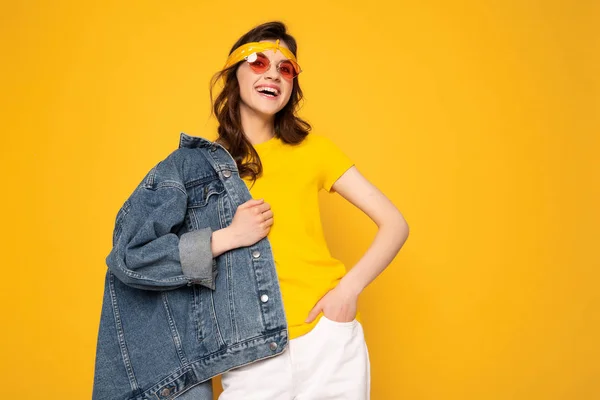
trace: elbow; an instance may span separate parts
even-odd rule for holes
[[[400,225],[401,237],[403,238],[402,242],[404,243],[407,239],[409,235],[410,231],[409,225],[408,224],[404,218],[403,217],[401,223],[400,221]]]
[[[395,237],[402,243],[405,241],[409,234],[409,226],[407,222],[401,213],[397,209],[395,211],[384,216],[381,221],[377,225],[380,230],[384,230],[391,233]]]
[[[410,230],[409,226],[406,220],[402,217],[402,223],[404,232],[405,230],[405,235],[408,237]]]
[[[396,233],[396,236],[402,245],[407,239],[409,235],[410,229],[408,224],[406,220],[402,214],[398,210],[395,216],[389,220],[393,221],[393,226]]]

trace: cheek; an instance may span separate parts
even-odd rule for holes
[[[285,93],[284,104],[287,104],[289,101],[291,97],[293,88],[291,85],[286,89]]]
[[[251,93],[251,91],[247,84],[243,84],[243,82],[240,82],[240,96],[246,103],[249,101]]]
[[[249,81],[248,77],[243,74],[238,73],[237,75],[240,93],[240,95],[243,101],[248,102],[252,93],[253,89],[252,83]]]

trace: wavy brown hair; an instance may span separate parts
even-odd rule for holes
[[[262,172],[262,164],[256,151],[244,134],[240,114],[240,89],[236,74],[237,69],[244,60],[215,74],[211,80],[210,89],[210,96],[212,107],[212,112],[218,120],[218,142],[226,148],[235,160],[241,177],[251,176],[253,183]],[[297,76],[293,81],[292,93],[288,102],[283,109],[276,113],[274,121],[275,136],[281,139],[285,144],[296,144],[302,142],[311,129],[310,124],[296,115],[299,104],[303,96]],[[297,57],[297,43],[293,36],[287,33],[285,24],[279,21],[273,21],[257,26],[239,38],[230,50],[229,54],[242,45],[251,42],[257,42],[263,40],[280,40],[285,42],[291,52]],[[224,88],[213,102],[213,95],[214,85],[223,78],[225,79]]]

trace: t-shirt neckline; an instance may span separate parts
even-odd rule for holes
[[[264,150],[271,147],[275,145],[278,139],[277,136],[274,136],[269,139],[263,142],[255,144],[253,144],[253,147],[257,150]]]

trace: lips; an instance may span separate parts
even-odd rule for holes
[[[256,87],[255,88],[255,89],[261,96],[266,98],[273,99],[277,98],[281,93],[280,89],[278,86],[274,85],[260,85]]]

